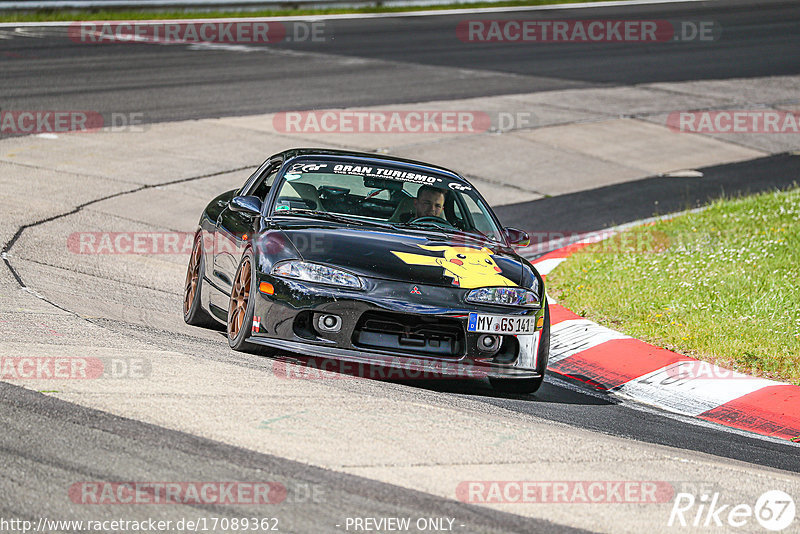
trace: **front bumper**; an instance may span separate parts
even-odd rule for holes
[[[281,278],[259,273],[258,282],[267,282],[275,289],[272,295],[254,291],[255,307],[251,343],[311,356],[361,364],[404,369],[409,377],[418,372],[425,376],[519,378],[539,378],[545,373],[549,342],[541,337],[549,334],[549,328],[539,328],[531,335],[501,335],[502,343],[496,352],[479,351],[477,340],[481,334],[466,331],[469,312],[511,316],[530,316],[539,321],[544,318],[545,301],[540,309],[524,309],[490,305],[475,305],[462,301],[467,290],[364,278],[367,287],[363,290],[352,290]],[[316,319],[321,314],[332,314],[341,318],[340,328],[335,332],[319,330]]]

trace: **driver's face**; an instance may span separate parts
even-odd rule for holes
[[[440,217],[443,210],[444,202],[444,195],[439,193],[427,191],[419,195],[414,201],[415,212],[417,217]]]

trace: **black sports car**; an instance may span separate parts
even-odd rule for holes
[[[516,254],[512,246],[526,246],[529,237],[522,231],[503,227],[479,193],[463,177],[442,167],[380,155],[318,149],[293,149],[271,156],[239,189],[223,193],[208,204],[200,219],[185,283],[184,320],[191,325],[226,324],[230,347],[240,351],[262,346],[333,360],[419,371],[435,369],[444,376],[487,376],[496,389],[515,392],[535,392],[542,383],[549,355],[549,317],[542,278],[530,263]]]

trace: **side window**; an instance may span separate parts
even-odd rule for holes
[[[275,180],[279,170],[281,166],[275,166],[273,170],[267,171],[266,177],[264,177],[251,194],[256,196],[260,198],[263,202],[265,200],[268,193]]]
[[[247,193],[247,191],[252,191],[254,182],[256,182],[258,178],[263,172],[271,163],[269,160],[264,161],[255,172],[249,176],[247,180],[237,194],[244,195],[253,193]]]
[[[462,221],[465,225],[466,223],[466,218],[462,211],[462,209],[459,202],[455,201],[457,202],[453,202],[453,216],[460,221]]]
[[[462,196],[469,211],[476,230],[485,235],[496,240],[500,240],[500,237],[490,216],[482,205],[477,204],[475,200],[468,195],[462,195]]]

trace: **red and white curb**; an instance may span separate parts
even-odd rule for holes
[[[800,387],[770,380],[748,376],[657,347],[589,321],[551,300],[551,344],[548,371],[582,381],[594,387],[672,412],[775,438],[794,440],[800,439]],[[572,254],[596,240],[589,238],[553,251],[532,261],[534,265],[544,277]],[[608,232],[603,232],[603,237],[608,237]]]

